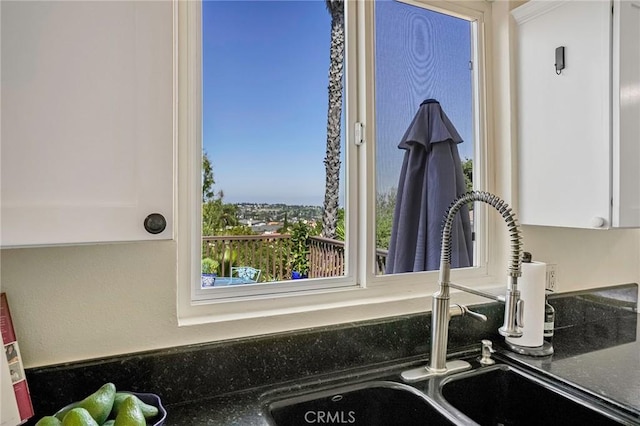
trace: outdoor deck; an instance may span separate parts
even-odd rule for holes
[[[292,247],[290,234],[273,234],[271,235],[219,236],[206,236],[202,238],[202,249],[203,257],[209,257],[218,263],[217,276],[229,276],[231,266],[250,266],[261,270],[260,282],[291,280],[292,272],[289,262]],[[343,241],[313,236],[308,239],[307,254],[309,265],[308,278],[337,277],[345,274],[345,247]],[[378,249],[376,253],[376,261],[378,273],[384,273],[387,250]]]

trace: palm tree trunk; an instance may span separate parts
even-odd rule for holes
[[[326,173],[322,236],[326,238],[335,238],[338,215],[340,160],[341,145],[340,137],[342,109],[344,62],[345,37],[344,24],[344,0],[325,0],[332,18],[331,27],[330,64],[329,72],[328,99],[327,136],[326,156],[324,160]]]

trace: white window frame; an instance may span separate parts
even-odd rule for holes
[[[347,33],[346,46],[347,97],[346,122],[347,129],[346,154],[347,172],[346,227],[348,244],[345,248],[347,270],[343,277],[305,280],[305,284],[282,282],[276,284],[278,291],[270,285],[248,285],[225,289],[216,289],[217,299],[207,299],[207,293],[200,290],[201,202],[202,127],[201,88],[201,5],[199,1],[175,2],[174,40],[177,101],[175,105],[178,126],[176,240],[178,245],[177,290],[177,315],[180,326],[226,321],[235,325],[217,338],[244,336],[424,311],[430,308],[428,299],[437,288],[438,271],[376,276],[375,251],[375,144],[373,84],[374,34],[373,26],[358,25],[366,19],[373,23],[374,11],[373,1],[347,0],[345,18],[347,25],[356,30]],[[486,66],[487,22],[490,18],[491,5],[486,2],[469,2],[401,0],[406,3],[465,18],[472,17],[477,20],[478,50],[475,54],[475,85],[480,108],[474,111],[475,129],[482,129],[475,135],[474,186],[490,191],[486,171],[488,165],[486,143],[490,136],[488,122]],[[481,238],[482,244],[476,251],[475,267],[452,271],[452,278],[457,282],[474,286],[490,285],[496,281],[488,272],[495,269],[490,263],[488,254],[495,244],[488,238]],[[492,227],[484,207],[477,204],[476,233],[486,236]],[[352,141],[352,130],[356,122],[364,123],[365,143],[357,147]]]

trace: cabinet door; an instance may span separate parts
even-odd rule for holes
[[[517,64],[518,86],[518,158],[519,180],[519,217],[523,224],[575,227],[611,227],[611,186],[610,85],[611,3],[604,1],[576,1],[554,2],[539,1],[528,3],[513,11],[518,25]],[[565,49],[565,68],[557,75],[555,67],[555,50],[562,45]]]
[[[2,43],[1,62],[2,98],[1,243],[2,247],[172,238],[173,178],[173,7],[171,2],[118,1],[108,2],[53,2],[3,2],[1,18]],[[149,213],[159,213],[166,218],[167,228],[159,234],[148,233],[142,224]]]
[[[614,4],[613,97],[613,225],[619,227],[640,227],[640,0],[631,1],[623,0]]]

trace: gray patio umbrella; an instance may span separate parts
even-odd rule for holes
[[[436,100],[428,99],[421,103],[419,109],[397,148],[406,150],[398,184],[396,203],[389,249],[386,264],[386,273],[396,273],[435,270],[439,268],[442,224],[447,209],[454,200],[465,193],[466,187],[457,145],[463,140]],[[456,267],[472,266],[472,235],[468,208],[464,205],[453,222],[451,266]]]

